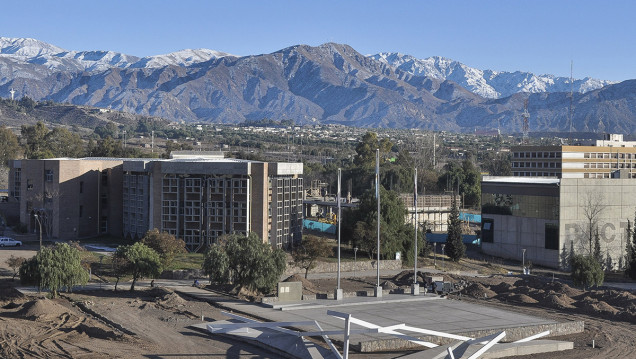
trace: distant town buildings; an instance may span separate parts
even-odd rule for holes
[[[224,234],[255,232],[265,241],[277,247],[284,247],[301,240],[302,228],[303,170],[302,163],[262,162],[224,158],[221,152],[175,152],[171,159],[118,159],[100,158],[28,160],[11,160],[9,177],[10,200],[19,203],[19,221],[27,225],[29,231],[34,232],[38,226],[37,219],[43,219],[43,232],[54,238],[72,239],[104,235],[122,236],[128,238],[140,238],[150,229],[157,228],[184,239],[189,250],[197,252]]]

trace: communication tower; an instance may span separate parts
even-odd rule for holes
[[[526,99],[524,103],[524,110],[522,114],[523,120],[522,130],[523,134],[523,143],[527,143],[528,134],[529,128],[529,119],[530,115],[527,108],[528,106],[528,99]]]

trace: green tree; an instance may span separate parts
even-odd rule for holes
[[[157,229],[153,229],[148,231],[142,239],[142,243],[143,243],[157,252],[161,256],[163,269],[169,267],[177,254],[186,253],[186,245],[184,241],[167,232],[161,232]]]
[[[46,147],[53,157],[67,157],[76,158],[81,156],[84,151],[84,145],[82,140],[79,135],[61,127],[56,127],[45,136],[45,145]]]
[[[374,168],[376,159],[376,149],[379,149],[381,156],[388,154],[393,146],[393,144],[386,138],[379,140],[376,132],[367,132],[362,138],[360,143],[355,147],[356,155],[353,161],[356,165],[366,169]]]
[[[221,237],[218,243],[206,252],[203,270],[212,280],[222,283],[234,285],[236,292],[246,289],[263,293],[270,293],[275,287],[286,267],[286,254],[280,249],[273,249],[270,244],[264,243],[255,233],[251,233],[247,236],[234,234]],[[225,265],[226,257],[227,259],[227,268]],[[218,264],[220,268],[214,267]]]
[[[600,238],[598,228],[598,226],[595,231],[594,238],[594,246],[593,257],[597,262],[601,264],[604,263],[604,259],[601,251]]]
[[[49,288],[51,297],[56,298],[61,287],[65,287],[67,291],[71,291],[72,287],[79,284],[83,285],[87,283],[89,275],[87,271],[82,267],[80,254],[78,250],[65,243],[58,243],[53,247],[48,247],[44,248],[33,258],[23,263],[20,269],[21,278],[24,282],[31,283],[35,282],[39,287]]]
[[[229,258],[225,250],[225,248],[219,245],[214,245],[209,248],[204,257],[203,269],[208,276],[211,282],[219,284],[225,284],[230,281],[229,266]]]
[[[492,176],[512,176],[512,169],[511,164],[512,160],[510,152],[502,152],[494,154],[490,150],[485,152],[486,155],[482,163],[482,168],[486,171]]]
[[[445,252],[451,260],[458,262],[457,261],[464,257],[466,248],[462,240],[461,222],[459,216],[459,212],[455,195],[453,195],[451,205],[451,211],[448,218],[448,225],[447,238],[445,248]]]
[[[445,171],[439,178],[438,184],[441,188],[445,188],[451,191],[455,191],[459,190],[458,194],[463,195],[466,206],[476,206],[480,204],[481,192],[481,175],[478,169],[470,159],[465,159],[463,162],[455,161],[448,162],[445,167]]]
[[[18,140],[17,136],[10,130],[4,126],[0,126],[0,165],[7,165],[9,160],[16,159],[18,154],[21,150]]]
[[[380,185],[380,222],[381,256],[385,258],[393,258],[396,252],[402,252],[405,264],[410,263],[413,258],[406,253],[412,253],[414,237],[413,226],[405,222],[408,213],[404,204],[394,191],[387,191]],[[359,209],[348,212],[344,220],[347,224],[342,226],[344,238],[351,238],[355,241],[354,245],[358,246],[361,250],[366,251],[370,258],[376,253],[377,243],[377,203],[374,190],[369,190],[361,197]],[[418,248],[425,248],[424,235],[421,231],[418,235]]]
[[[305,269],[305,278],[307,278],[309,271],[315,268],[318,259],[333,254],[333,248],[325,238],[312,235],[307,235],[303,237],[300,247],[295,248],[292,254],[293,262],[295,266],[300,268]]]
[[[593,257],[593,256],[573,255],[571,262],[571,276],[573,281],[576,286],[590,287],[594,285],[599,286],[603,284],[604,278],[604,273],[599,262]]]
[[[49,132],[48,128],[41,122],[37,122],[35,126],[23,125],[21,127],[21,133],[22,141],[24,141],[25,147],[25,156],[29,159],[41,159],[53,157],[46,144],[46,137]]]
[[[141,242],[138,242],[132,245],[126,245],[117,247],[114,256],[120,259],[126,259],[121,264],[128,264],[121,268],[121,272],[132,275],[132,281],[130,289],[133,292],[137,280],[143,277],[150,277],[155,278],[161,274],[161,259],[158,253],[154,250]]]
[[[9,259],[6,262],[9,267],[13,270],[13,275],[12,279],[15,280],[15,278],[19,272],[19,270],[22,265],[26,260],[25,258],[21,257],[17,257],[13,255],[11,255]]]

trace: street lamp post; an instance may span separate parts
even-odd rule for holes
[[[443,270],[445,273],[445,258],[444,260],[445,252],[445,244],[442,244],[441,248],[442,250],[443,258],[442,256],[443,266]]]
[[[354,278],[356,278],[357,259],[357,255],[358,247],[354,247]]]
[[[37,213],[35,215],[34,213],[34,218],[35,218],[39,225],[39,252],[41,252],[42,246],[42,226],[41,219]]]
[[[436,246],[437,242],[435,242],[433,243],[434,247],[434,267],[436,270]]]
[[[524,247],[522,250],[522,266],[523,274],[526,274],[525,259],[525,254],[526,250]]]

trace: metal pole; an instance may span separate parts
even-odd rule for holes
[[[418,249],[417,244],[418,238],[418,222],[417,209],[418,211],[417,202],[417,168],[415,168],[414,181],[414,218],[415,222],[414,225],[415,229],[414,244],[414,271],[413,284],[417,284],[417,269]]]
[[[357,252],[358,248],[356,247],[354,247],[354,278],[356,277],[357,261]]]
[[[434,267],[436,270],[436,245],[437,243],[435,242],[433,243],[434,247]]]
[[[525,255],[526,249],[524,249],[526,248],[522,249],[522,268],[523,274],[526,274],[525,265]]]
[[[376,172],[375,176],[376,182],[376,189],[377,211],[377,261],[376,265],[377,273],[377,283],[376,287],[380,287],[380,192],[379,185],[380,187],[379,168],[379,149],[376,149]]]
[[[38,215],[39,214],[34,214],[34,216],[37,222],[38,222],[39,228],[39,252],[41,252],[42,246],[42,226],[41,221]]]
[[[338,212],[337,216],[338,228],[338,247],[337,254],[338,258],[337,279],[337,287],[338,291],[341,287],[340,285],[341,277],[341,168],[338,168],[337,193],[337,208]]]
[[[445,273],[445,257],[444,259],[445,251],[445,244],[442,244],[442,250],[443,258],[442,256],[443,266],[443,270]]]

